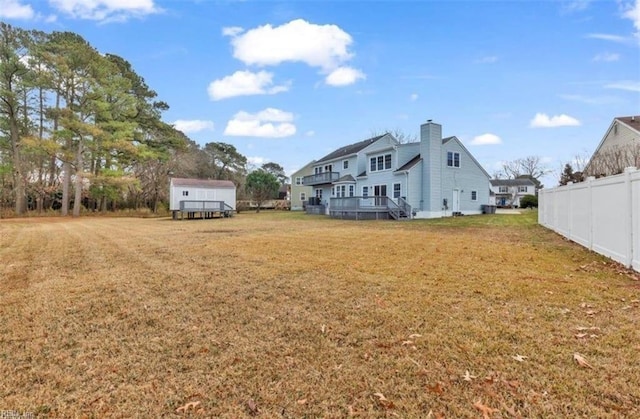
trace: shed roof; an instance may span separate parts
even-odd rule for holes
[[[421,159],[421,155],[419,154],[413,158],[406,163],[395,171],[395,172],[399,172],[408,170],[417,164]]]
[[[219,188],[217,189],[224,188],[235,189],[235,185],[232,181],[226,180],[195,179],[189,178],[171,178],[171,186],[191,187],[206,188]]]

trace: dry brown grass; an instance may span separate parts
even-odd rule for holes
[[[640,417],[640,376],[639,281],[616,266],[532,223],[533,216],[489,216],[419,222],[351,222],[287,213],[241,214],[231,219],[185,221],[110,218],[0,220],[0,409],[34,412],[49,417],[348,417],[546,417]],[[593,368],[578,365],[573,356],[579,352]]]

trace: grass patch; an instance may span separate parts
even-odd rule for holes
[[[634,275],[535,224],[535,211],[521,215],[492,215],[405,222],[353,222],[286,212],[243,213],[230,219],[181,221],[105,217],[0,220],[0,378],[0,409],[37,412],[50,417],[196,416],[213,417],[328,417],[397,415],[401,417],[476,417],[491,411],[490,417],[634,417],[640,415],[639,335],[639,284]],[[579,366],[572,357],[579,352],[593,368]]]

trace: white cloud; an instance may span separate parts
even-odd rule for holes
[[[562,12],[567,13],[571,13],[576,12],[583,11],[587,9],[589,5],[593,0],[573,0],[571,1],[567,1],[562,3]]]
[[[0,18],[13,19],[21,19],[28,20],[34,18],[35,14],[33,9],[30,5],[21,3],[20,0],[0,0]]]
[[[550,117],[544,113],[536,113],[535,117],[530,121],[530,127],[537,128],[547,128],[567,126],[577,126],[581,125],[580,121],[572,117],[565,114],[562,114]]]
[[[149,14],[159,13],[161,10],[154,4],[154,0],[49,0],[51,5],[59,11],[75,18],[104,21],[125,21],[131,17],[142,17]]]
[[[600,53],[602,54],[597,54],[593,59],[593,61],[599,62],[597,61],[606,62],[612,62],[617,61],[620,59],[620,55],[616,53]]]
[[[502,142],[501,138],[495,134],[487,133],[486,134],[480,135],[473,138],[473,139],[470,143],[470,145],[494,145],[501,144]]]
[[[202,120],[176,120],[173,124],[177,130],[181,131],[185,133],[190,133],[203,131],[208,130],[214,130],[214,124],[212,121]]]
[[[629,38],[622,36],[618,35],[608,34],[594,33],[596,34],[591,34],[587,35],[587,38],[597,39],[614,42],[619,43],[627,43],[629,42]]]
[[[263,71],[256,73],[249,71],[237,71],[233,74],[212,82],[209,84],[208,91],[209,97],[213,100],[219,100],[239,96],[253,95],[274,94],[288,90],[288,85],[282,85],[274,86],[272,80],[273,74],[269,72]]]
[[[640,0],[636,0],[636,1],[628,5],[627,6],[622,14],[623,18],[631,20],[636,30],[635,34],[640,40]]]
[[[333,71],[326,77],[325,82],[327,85],[336,86],[344,86],[349,85],[354,83],[360,79],[364,79],[367,77],[360,70],[354,69],[350,67],[339,67]]]
[[[410,100],[414,102],[419,98],[418,94],[414,93],[410,95]]]
[[[222,35],[225,36],[229,36],[233,37],[239,34],[245,30],[241,27],[233,26],[235,27],[224,27],[222,30]]]
[[[328,85],[341,86],[351,84],[359,79],[365,78],[364,72],[343,65],[354,57],[349,48],[353,41],[352,37],[338,26],[329,24],[321,25],[310,23],[302,19],[296,19],[280,26],[264,25],[244,32],[239,28],[223,28],[223,34],[230,36],[233,49],[233,56],[247,65],[268,66],[274,66],[287,62],[301,62],[315,68],[319,68],[323,74],[328,75],[325,81]]]
[[[311,137],[315,135],[315,131],[311,130],[310,130],[305,133],[305,136],[310,137]]]
[[[640,82],[638,81],[621,81],[619,82],[611,83],[604,86],[605,88],[625,90],[628,91],[636,92],[640,92]]]
[[[498,61],[498,57],[496,56],[486,56],[485,57],[481,57],[481,58],[476,60],[475,63],[480,64],[489,64],[494,63]]]
[[[224,134],[228,136],[242,136],[272,138],[279,138],[291,136],[296,133],[296,129],[295,125],[291,123],[294,118],[292,113],[273,108],[267,108],[255,114],[250,114],[244,111],[241,111],[235,114],[232,120],[228,121]]]

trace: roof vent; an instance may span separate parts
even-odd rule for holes
[[[432,119],[428,119],[427,122],[430,123],[432,122]]]

